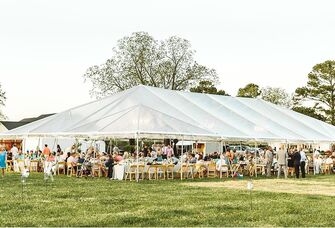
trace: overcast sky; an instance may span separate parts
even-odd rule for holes
[[[218,87],[223,89],[232,95],[236,95],[237,89],[251,82],[264,86],[284,87],[288,92],[293,92],[296,87],[304,85],[307,80],[307,75],[314,65],[329,59],[335,60],[335,1],[291,1],[256,1],[188,0],[152,0],[88,1],[80,0],[30,1],[0,0],[0,82],[7,95],[7,100],[4,112],[12,121],[45,113],[59,112],[72,107],[93,100],[89,95],[90,84],[84,84],[82,75],[90,65],[101,64],[110,57],[117,40],[136,31],[146,31],[157,39],[165,39],[170,36],[175,35],[188,39],[196,51],[196,60],[200,63],[216,69],[222,82]]]

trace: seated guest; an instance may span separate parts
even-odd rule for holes
[[[129,158],[129,154],[126,150],[123,155],[123,159],[126,160],[130,159]]]
[[[163,161],[163,157],[160,150],[157,150],[157,156],[154,160],[158,162],[162,162]]]
[[[122,162],[123,158],[121,155],[117,154],[115,154],[114,159],[115,162],[118,163]]]
[[[190,154],[190,158],[189,163],[195,164],[197,161],[196,157],[195,159],[195,154]]]
[[[65,157],[64,161],[65,161],[66,163],[71,156],[71,154],[72,153],[68,152]]]
[[[151,158],[155,159],[157,156],[157,152],[151,148],[149,148],[149,151]]]
[[[67,162],[68,164],[70,163],[72,167],[74,167],[76,171],[76,167],[78,162],[78,157],[76,156],[76,152],[75,154],[74,152],[69,155],[71,156],[67,158]]]

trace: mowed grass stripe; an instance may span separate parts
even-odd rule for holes
[[[252,195],[253,199],[253,210],[250,209],[250,194],[244,189],[230,189],[222,187],[208,187],[188,186],[184,184],[196,184],[202,182],[222,184],[222,180],[217,179],[201,180],[143,181],[139,183],[126,181],[109,181],[102,178],[98,179],[72,178],[64,176],[56,176],[54,182],[44,183],[42,174],[31,174],[26,185],[22,196],[20,177],[14,174],[8,174],[4,179],[0,179],[0,226],[7,226],[335,226],[333,212],[335,208],[334,197],[328,196],[254,191]],[[333,186],[335,180],[334,176],[322,176],[318,177],[310,177],[302,182],[297,180],[297,187],[302,189],[310,180],[313,185],[318,183]],[[236,183],[243,183],[239,180],[225,180],[224,184],[232,185]],[[294,184],[296,180],[291,180]]]

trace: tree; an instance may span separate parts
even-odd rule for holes
[[[191,45],[189,41],[175,36],[171,37],[166,40],[160,41],[156,40],[146,32],[136,32],[119,40],[112,53],[112,57],[103,64],[99,66],[96,65],[89,68],[84,75],[85,80],[90,80],[94,86],[89,93],[98,97],[104,96],[115,92],[124,90],[140,84],[176,90],[183,90],[188,89],[204,80],[212,82],[217,82],[218,78],[215,70],[199,64],[194,59],[194,55],[195,51],[191,49]]]
[[[292,110],[300,113],[311,117],[322,121],[326,121],[327,118],[323,115],[317,112],[317,110],[315,108],[302,106],[294,106],[292,109]]]
[[[1,109],[1,107],[5,106],[6,96],[5,92],[2,90],[1,85],[0,83],[0,120],[3,119],[5,119],[6,118]]]
[[[254,98],[258,97],[261,93],[259,86],[255,84],[251,83],[247,84],[244,88],[240,88],[238,91],[238,92],[237,96],[240,97],[245,97]]]
[[[335,61],[329,60],[322,63],[315,65],[312,70],[308,75],[308,81],[306,86],[302,87],[296,89],[295,94],[295,98],[301,102],[306,102],[304,101],[312,102],[317,110],[321,112],[332,125],[335,125]]]
[[[223,90],[219,90],[214,86],[213,82],[209,81],[200,81],[198,86],[190,88],[190,92],[203,93],[212,94],[223,95],[230,96]]]
[[[275,104],[286,107],[290,107],[292,104],[292,98],[285,90],[281,88],[271,87],[265,87],[267,88],[263,88],[261,92],[261,97],[262,99],[272,103]]]

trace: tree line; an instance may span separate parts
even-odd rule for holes
[[[181,90],[202,93],[215,94],[229,96],[224,90],[220,90],[215,86],[219,84],[217,72],[213,69],[198,63],[195,59],[195,50],[193,50],[189,41],[179,37],[173,36],[165,40],[157,40],[145,32],[136,32],[128,36],[126,36],[117,41],[117,45],[113,49],[111,58],[101,65],[96,65],[89,67],[84,75],[84,79],[92,82],[91,96],[98,98],[128,89],[139,84],[175,90]],[[260,98],[269,102],[289,108],[295,111],[335,125],[335,61],[329,60],[322,63],[316,64],[308,75],[308,81],[305,86],[297,88],[293,94],[288,94],[283,88],[269,87],[261,88],[256,84],[250,83],[238,90],[237,97]],[[6,96],[0,85],[0,120],[6,116],[1,112],[1,108],[5,105]]]
[[[200,93],[216,94],[230,96],[223,90],[216,89],[216,86],[219,82],[217,73],[214,69],[200,64],[194,58],[195,51],[188,40],[174,36],[160,41],[155,39],[146,32],[137,32],[123,38],[118,41],[116,46],[113,50],[112,57],[102,64],[93,66],[89,68],[84,75],[85,80],[90,80],[93,85],[90,93],[97,98],[130,88],[139,84],[176,90],[183,90]],[[236,96],[241,97],[260,98],[278,105],[283,106],[312,117],[335,125],[335,61],[329,60],[322,63],[316,64],[308,75],[308,81],[305,86],[297,88],[293,94],[289,94],[282,88],[270,87],[260,88],[257,84],[249,83],[244,87],[239,89]]]

